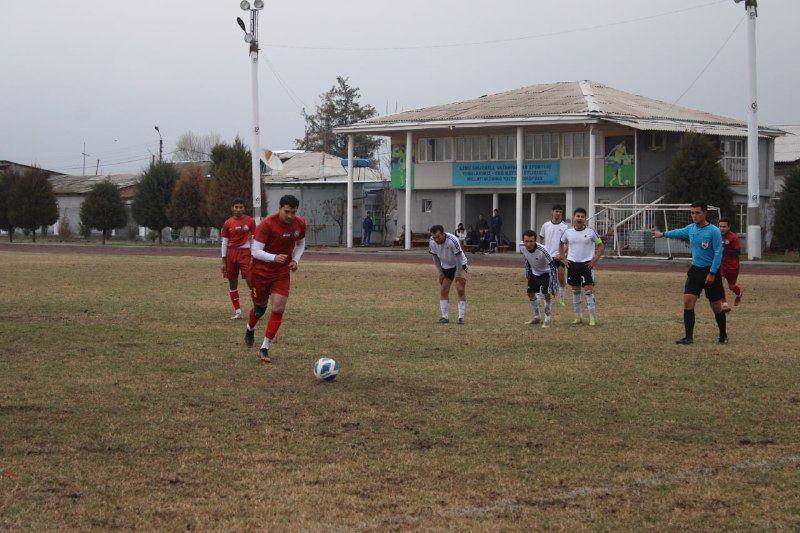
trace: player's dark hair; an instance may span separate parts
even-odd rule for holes
[[[438,232],[444,232],[444,229],[442,225],[437,225],[439,224],[431,226],[430,231],[431,234],[434,234]]]
[[[299,205],[299,200],[293,195],[289,194],[281,197],[279,201],[279,207],[288,206],[294,209],[297,209]]]
[[[535,240],[536,236],[536,232],[534,230],[530,229],[523,232],[523,237],[533,237]]]
[[[564,209],[563,206],[560,204],[555,204],[551,206],[551,211],[557,210],[561,210],[563,213]]]
[[[708,204],[704,201],[700,200],[696,200],[689,206],[692,207],[700,207],[703,212],[707,212],[708,208]]]
[[[726,222],[730,227],[731,225],[731,219],[728,217],[721,217],[718,223]]]
[[[231,203],[231,206],[238,204],[246,205],[243,199],[241,198],[234,198]]]
[[[586,215],[587,213],[585,209],[581,207],[579,207],[574,210],[573,214],[580,213]]]

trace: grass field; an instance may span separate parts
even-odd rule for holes
[[[800,276],[744,276],[745,301],[729,315],[730,346],[717,346],[714,320],[705,302],[698,309],[695,346],[675,346],[682,334],[682,274],[598,272],[598,327],[570,326],[570,307],[556,309],[553,329],[523,325],[530,315],[520,268],[471,268],[466,326],[440,325],[433,265],[302,262],[269,366],[241,344],[244,324],[230,321],[230,305],[216,258],[162,257],[0,252],[0,530],[177,530],[352,531],[755,530],[800,531],[800,335]],[[311,365],[320,354],[336,357],[343,369],[334,383],[315,382]]]

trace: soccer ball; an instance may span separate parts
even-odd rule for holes
[[[331,358],[326,357],[322,357],[315,362],[314,365],[313,372],[316,379],[326,381],[333,381],[339,373],[339,364]]]

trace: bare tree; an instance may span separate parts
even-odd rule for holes
[[[176,142],[176,148],[173,154],[173,161],[207,161],[211,160],[211,153],[214,146],[220,144],[220,135],[216,133],[202,134],[197,134],[191,131],[188,131],[180,136]]]
[[[389,179],[384,179],[381,184],[382,188],[379,194],[379,201],[377,205],[378,213],[381,218],[383,226],[382,243],[385,245],[390,234],[389,227],[389,222],[392,221],[393,233],[397,223],[397,190],[391,188],[391,183]]]
[[[322,213],[328,218],[334,221],[339,227],[338,243],[343,245],[344,221],[347,205],[346,197],[342,196],[327,199],[321,202]]]

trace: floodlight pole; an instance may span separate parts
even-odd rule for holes
[[[252,109],[252,140],[251,153],[252,175],[252,195],[253,217],[257,225],[260,221],[262,201],[261,197],[260,140],[259,111],[258,84],[258,12],[264,7],[263,0],[256,0],[251,7],[249,2],[245,0],[239,3],[242,10],[250,11],[250,32],[245,34],[245,41],[249,43],[249,53],[251,61],[251,87]],[[241,19],[237,19],[240,26],[244,29]]]
[[[762,239],[760,221],[759,148],[756,58],[756,36],[757,0],[745,0],[745,6],[748,16],[747,28],[748,50],[748,79],[749,95],[748,116],[748,154],[747,187],[748,198],[747,219],[747,253],[750,260],[761,259]],[[735,0],[737,4],[743,0]]]
[[[159,136],[159,162],[160,164],[163,160],[163,139],[160,130],[158,126],[155,126],[154,129],[158,132]]]

